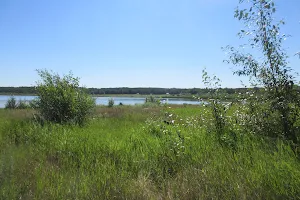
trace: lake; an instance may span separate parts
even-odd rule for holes
[[[129,105],[142,104],[145,102],[145,98],[143,97],[115,97],[111,96],[113,97],[94,97],[96,100],[96,104],[99,105],[108,105],[108,100],[112,98],[113,98],[115,105],[119,105],[121,103],[124,105]],[[164,103],[173,104],[191,104],[196,105],[200,104],[200,102],[186,99],[178,98],[164,98],[160,100]],[[7,101],[11,96],[5,95],[0,95],[0,108],[4,108]],[[17,95],[13,97],[15,97],[17,101],[20,100],[30,101],[38,97],[36,96],[19,96]]]

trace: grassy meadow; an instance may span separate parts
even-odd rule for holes
[[[277,5],[271,0],[240,0],[233,16],[244,24],[243,29],[237,33],[243,44],[236,47],[229,45],[221,48],[226,54],[225,63],[233,65],[233,75],[249,77],[249,82],[242,88],[231,89],[223,87],[219,78],[215,75],[210,75],[203,68],[202,77],[203,89],[149,88],[86,88],[80,86],[79,79],[70,72],[62,76],[55,72],[44,69],[36,70],[40,78],[34,87],[0,87],[1,93],[34,93],[39,97],[29,102],[21,101],[17,102],[14,96],[8,99],[4,109],[0,109],[0,200],[41,200],[137,199],[171,200],[176,199],[300,199],[300,93],[297,73],[288,58],[300,53],[288,55],[283,44],[289,34],[283,34],[281,26],[285,24],[284,20],[277,21]],[[115,105],[112,98],[108,100],[108,106],[96,106],[95,100],[89,94],[117,94],[119,93],[136,96],[140,94],[158,94],[145,99],[145,104],[136,106]],[[183,70],[175,81],[171,76],[178,73],[165,74],[162,81],[177,85],[192,72],[182,61],[193,62],[193,53],[185,57],[180,52],[180,62]],[[158,98],[160,93],[169,98],[175,95],[179,97],[204,99],[201,105],[170,105],[161,103]],[[123,84],[128,84],[131,77],[123,74],[119,77],[120,71],[105,71],[105,76],[120,80],[122,75],[127,79]],[[221,19],[225,5],[221,12],[216,11],[211,19]],[[101,84],[95,80],[102,76],[90,76],[84,72],[82,76],[95,78],[90,84]],[[150,73],[145,75],[152,82],[159,83],[154,75]],[[179,32],[185,38],[196,35],[195,41],[208,35],[190,34],[186,37]],[[20,50],[16,53],[11,52],[12,67],[14,55],[22,55]],[[95,46],[93,39],[83,47],[90,50],[89,43]],[[49,44],[61,44],[57,41],[43,44],[43,48]],[[132,66],[134,71],[140,65],[136,61]],[[63,52],[57,52],[57,56],[69,50],[62,47]],[[161,55],[175,63],[173,57]],[[224,24],[208,23],[223,28]],[[91,19],[97,20],[97,16],[92,12]],[[99,54],[92,52],[87,59]],[[110,85],[114,80],[103,79]],[[85,71],[95,73],[95,69],[87,69]],[[222,32],[222,39],[227,38],[226,33]],[[218,41],[217,37],[214,33],[211,38]],[[110,22],[104,19],[107,29]],[[194,50],[184,44],[184,49]],[[211,60],[219,57],[213,53]],[[61,64],[57,61],[58,66],[71,67]],[[134,11],[129,19],[134,19]],[[136,57],[140,56],[142,52],[137,52]],[[140,75],[135,71],[129,74]],[[32,54],[35,58],[41,54]],[[24,66],[32,66],[29,62]],[[216,72],[221,67],[215,67]],[[135,55],[133,50],[130,55]],[[11,85],[21,84],[17,82]]]
[[[243,133],[242,127],[235,127],[238,133],[236,137],[234,148],[220,144],[210,123],[212,116],[208,109],[204,106],[161,106],[142,105],[138,106],[130,106],[98,107],[94,110],[92,118],[85,127],[38,122],[34,117],[34,111],[29,109],[19,110],[0,109],[0,199],[295,199],[300,198],[300,164],[299,160],[286,142],[279,139],[274,139]],[[239,108],[234,105],[230,112],[233,117]]]

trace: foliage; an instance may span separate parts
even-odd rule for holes
[[[9,98],[6,103],[5,106],[6,109],[24,109],[29,108],[29,105],[25,102],[27,101],[23,100],[16,101],[16,98],[12,96],[12,97]]]
[[[159,144],[161,148],[162,152],[158,156],[160,166],[163,170],[162,173],[163,177],[174,176],[178,171],[182,170],[183,164],[187,159],[185,152],[185,137],[182,133],[180,129],[180,125],[174,122],[176,118],[173,114],[166,112],[164,118],[160,117],[153,117],[146,120],[146,125],[143,129],[153,137],[159,138]]]
[[[115,95],[128,95],[136,97],[140,97],[151,94],[154,98],[158,97],[165,98],[174,98],[178,97],[183,98],[192,98],[192,96],[197,96],[203,98],[201,99],[206,99],[210,98],[209,91],[207,88],[192,88],[188,89],[176,88],[103,88],[99,89],[95,88],[88,88],[86,89],[89,94],[110,96]],[[26,95],[31,94],[36,94],[35,87],[0,87],[0,94],[24,94]],[[226,93],[222,98],[229,100],[234,100],[239,97],[235,94],[246,92],[247,88],[219,88],[219,92]],[[260,93],[264,93],[264,90],[260,88],[256,88]]]
[[[38,109],[39,105],[39,99],[34,99],[30,101],[29,102],[29,107],[33,109]]]
[[[16,109],[17,107],[17,103],[16,98],[12,96],[12,97],[9,98],[6,103],[5,106],[6,109]]]
[[[250,53],[244,53],[232,47],[228,46],[229,54],[229,58],[228,62],[240,67],[233,73],[242,76],[247,76],[257,84],[263,86],[265,90],[264,96],[255,96],[258,98],[251,99],[249,105],[251,106],[249,116],[254,115],[250,118],[257,132],[260,128],[260,132],[268,135],[272,134],[280,137],[282,136],[296,144],[299,142],[299,130],[295,123],[299,117],[300,99],[299,91],[294,88],[294,78],[292,69],[288,66],[287,55],[283,47],[283,42],[287,36],[280,32],[280,28],[284,23],[283,19],[276,23],[274,19],[274,15],[276,8],[274,1],[258,0],[249,0],[250,7],[245,9],[238,8],[235,12],[235,17],[244,22],[246,26],[246,30],[241,30],[239,34],[240,38],[248,37],[251,48],[261,53],[260,59],[255,59],[255,56]],[[245,0],[240,0],[241,5],[247,4]]]
[[[86,121],[88,116],[94,107],[95,103],[94,99],[85,92],[84,88],[79,88],[79,78],[74,78],[71,73],[62,77],[57,74],[51,73],[46,70],[38,70],[38,73],[41,78],[41,82],[37,82],[37,91],[39,98],[38,103],[38,109],[42,117],[48,121],[60,123],[73,123],[82,125]]]
[[[24,109],[29,108],[29,106],[26,102],[25,100],[19,100],[17,106],[18,109]]]
[[[213,119],[212,122],[214,129],[211,131],[215,132],[219,142],[233,149],[234,151],[236,148],[236,138],[237,140],[236,134],[231,128],[230,130],[230,125],[228,125],[227,112],[232,104],[233,103],[226,103],[222,102],[222,95],[225,95],[220,92],[221,82],[221,80],[215,76],[211,78],[205,70],[202,71],[202,80],[204,84],[209,91],[210,97],[208,100],[209,105],[208,105],[211,110],[212,115]]]
[[[108,107],[113,107],[114,105],[114,99],[112,98],[111,97],[108,101]]]
[[[290,91],[293,95],[295,91],[284,88],[277,79],[283,78],[274,74],[276,84],[268,84],[271,79],[247,74],[258,80],[266,88],[266,93],[256,88],[250,89],[246,92],[238,94],[238,102],[226,104],[220,100],[224,99],[219,80],[216,76],[211,77],[203,70],[203,81],[210,96],[208,104],[204,103],[200,106],[185,105],[181,106],[170,105],[158,106],[154,98],[146,106],[122,106],[111,108],[104,106],[95,108],[90,125],[84,128],[67,124],[47,123],[41,124],[27,117],[34,111],[25,110],[0,109],[0,199],[253,199],[298,199],[300,194],[300,163],[294,151],[286,140],[289,136],[285,131],[284,120],[294,128],[299,121],[297,114],[299,107],[295,100],[286,96]],[[43,82],[38,84],[38,90],[43,96],[36,102],[32,102],[32,107],[39,107],[49,105],[52,110],[58,108],[67,109],[70,101],[72,109],[74,102],[87,102],[77,98],[82,88],[78,88],[78,79],[69,75],[62,78],[45,71],[40,72]],[[264,0],[251,0],[259,6]],[[271,99],[280,93],[283,99]],[[290,121],[282,117],[285,110]],[[258,70],[267,66],[258,64]],[[83,97],[93,101],[86,93]],[[265,137],[264,135],[276,136],[278,138]],[[238,15],[242,20],[244,11]],[[253,65],[246,69],[253,70]],[[45,100],[52,100],[47,105]],[[279,71],[285,67],[280,65]],[[69,97],[76,96],[75,100]],[[273,91],[277,88],[279,92]]]
[[[147,97],[145,100],[145,103],[149,102],[154,103],[156,102],[155,98],[153,96],[149,96],[151,97]]]
[[[147,103],[160,105],[161,101],[160,103],[160,100],[155,98],[154,96],[150,95],[150,96],[145,98],[145,104],[147,104]]]
[[[42,125],[30,119],[31,110],[18,110],[0,109],[0,199],[252,199],[298,199],[300,192],[300,164],[287,142],[280,139],[275,140],[257,135],[245,134],[244,141],[239,140],[237,151],[233,153],[230,149],[219,144],[215,137],[216,133],[212,132],[206,133],[207,125],[212,118],[211,110],[204,106],[189,106],[184,107],[170,106],[166,108],[158,107],[150,107],[146,110],[141,106],[124,106],[111,109],[106,107],[97,107],[93,114],[95,118],[90,122],[89,126],[83,127],[46,123]],[[241,111],[240,104],[230,109]],[[105,112],[110,112],[105,118],[100,114]],[[227,116],[231,117],[233,112],[227,111]],[[202,115],[203,121],[199,117],[199,110]],[[168,124],[163,121],[173,122]]]

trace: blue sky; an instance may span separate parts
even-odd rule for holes
[[[38,79],[36,69],[47,69],[62,74],[70,72],[81,78],[81,84],[90,87],[177,87],[181,88],[204,87],[201,79],[202,75],[201,71],[205,66],[209,73],[217,75],[222,81],[222,87],[239,87],[241,78],[232,75],[232,66],[224,63],[225,54],[220,48],[228,45],[237,46],[242,43],[237,36],[237,32],[244,26],[233,17],[234,10],[238,4],[238,0],[95,0],[0,0],[0,86],[33,86]],[[278,4],[277,15],[286,20],[287,24],[283,29],[284,32],[293,35],[284,43],[290,56],[291,67],[296,71],[300,72],[300,60],[291,55],[300,50],[300,0],[277,0]]]

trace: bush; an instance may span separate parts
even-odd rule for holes
[[[113,98],[110,98],[108,101],[108,107],[113,107],[114,106],[114,102]]]
[[[39,99],[34,99],[30,101],[29,102],[29,108],[36,109],[38,109]]]
[[[148,97],[146,97],[145,102],[146,103],[150,102],[151,103],[155,103],[156,101],[154,97],[152,96]]]
[[[153,97],[152,95],[148,97],[147,96],[145,100],[145,104],[151,103],[149,104],[155,104],[160,105],[161,103],[159,99],[155,99],[155,97]]]
[[[237,145],[237,136],[235,132],[232,128],[233,123],[229,121],[230,117],[228,116],[227,111],[229,110],[232,105],[232,103],[226,104],[221,100],[224,99],[224,95],[220,89],[221,87],[221,80],[217,77],[216,76],[210,77],[206,71],[205,72],[205,68],[202,72],[202,77],[204,85],[206,86],[209,91],[210,99],[208,99],[208,106],[210,109],[212,114],[212,118],[211,123],[213,130],[216,134],[217,139],[222,146],[224,146],[228,147],[232,150],[236,151]]]
[[[20,109],[25,109],[29,108],[29,106],[26,102],[25,100],[19,100],[17,104],[17,108]]]
[[[25,100],[20,100],[17,102],[15,97],[10,97],[7,101],[5,105],[5,108],[8,109],[26,109],[30,107],[26,102]]]
[[[48,121],[59,123],[73,123],[81,125],[86,121],[88,116],[95,105],[95,100],[91,96],[87,94],[84,88],[79,87],[79,78],[74,78],[72,74],[70,73],[61,77],[57,74],[51,73],[46,70],[37,70],[39,75],[42,80],[37,83],[37,93],[39,98],[36,103],[36,107],[37,107],[40,113],[41,117]]]
[[[16,98],[12,96],[12,97],[9,98],[6,103],[5,106],[6,109],[16,109],[17,107],[17,103]]]

